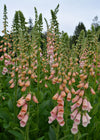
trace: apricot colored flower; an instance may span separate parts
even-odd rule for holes
[[[51,116],[55,116],[57,113],[58,107],[57,106],[53,108],[51,112],[50,111]]]
[[[22,120],[23,116],[24,118],[25,113],[21,111],[20,111],[18,115],[17,116],[18,119],[21,120]]]
[[[62,98],[66,96],[66,95],[65,91],[61,91],[61,96]]]
[[[39,103],[38,100],[34,94],[33,99],[33,100],[35,103]]]
[[[24,97],[21,97],[17,102],[17,107],[21,107],[22,106],[26,103]]]
[[[72,100],[72,103],[76,102],[77,100],[78,102],[79,97],[77,94]]]
[[[31,93],[28,93],[25,99],[26,101],[30,101],[31,99]]]
[[[80,98],[76,103],[78,107],[82,104],[82,98]]]
[[[28,105],[26,103],[22,106],[21,111],[21,112],[26,113],[27,111]]]
[[[91,88],[91,92],[94,96],[96,94],[93,88]]]
[[[59,95],[57,92],[52,98],[53,100],[57,100],[57,99]]]
[[[71,99],[71,93],[68,93],[67,97],[67,101],[70,101]]]

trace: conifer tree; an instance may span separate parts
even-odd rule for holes
[[[77,41],[81,31],[84,30],[85,34],[86,37],[86,30],[85,25],[81,22],[80,21],[78,25],[77,25],[75,29],[74,34],[71,39],[73,45],[74,43],[76,46]]]

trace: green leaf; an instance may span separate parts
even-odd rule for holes
[[[41,136],[43,137],[36,139],[39,140],[43,140],[44,138],[44,136]]]
[[[80,140],[84,137],[88,135],[88,133],[85,133],[79,136],[79,140]]]
[[[54,130],[50,125],[49,130],[49,139],[52,140],[56,140],[56,135]]]
[[[12,129],[17,130],[23,135],[24,135],[24,132],[22,131],[23,130],[17,127],[16,127]]]
[[[24,137],[21,133],[14,130],[9,130],[7,131],[13,135],[19,139],[17,140],[24,140]]]
[[[71,135],[67,135],[60,139],[61,140],[65,140],[65,138],[69,138],[72,139],[72,135],[70,134]]]
[[[10,118],[8,109],[6,108],[1,108],[0,111],[0,118],[5,119],[3,120],[9,121]]]
[[[13,104],[11,99],[9,99],[8,102],[8,106],[10,111],[13,111]]]
[[[8,129],[10,125],[9,124],[8,122],[4,122],[3,124],[3,128]]]
[[[46,100],[48,101],[43,101],[45,102],[41,103],[40,110],[41,111],[45,110],[43,109],[50,105],[50,100]]]
[[[9,140],[7,135],[4,133],[0,132],[0,140],[2,139],[5,140]]]

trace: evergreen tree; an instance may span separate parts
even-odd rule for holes
[[[100,27],[100,22],[98,20],[98,16],[95,16],[93,20],[92,26],[93,25],[95,29],[96,31],[98,28],[99,25]]]
[[[77,42],[77,40],[79,36],[81,31],[84,30],[85,34],[86,37],[86,30],[85,25],[81,22],[79,22],[78,26],[76,26],[74,33],[74,35],[72,37],[72,43],[76,44]]]
[[[27,23],[29,23],[29,27],[28,32],[30,33],[31,32],[33,27],[33,23],[31,18],[29,18],[29,22]]]
[[[93,20],[92,26],[93,26],[97,34],[98,40],[99,42],[100,40],[100,21],[98,21],[98,16],[95,16]]]

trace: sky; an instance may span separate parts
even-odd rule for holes
[[[47,19],[48,23],[50,23],[51,16],[50,11],[51,9],[54,10],[58,4],[60,5],[58,14],[57,14],[59,25],[60,32],[61,31],[67,32],[69,36],[73,35],[75,28],[78,24],[79,22],[83,22],[87,30],[91,28],[92,21],[95,16],[98,16],[98,21],[100,18],[100,0],[0,0],[0,35],[2,35],[3,25],[3,15],[4,3],[5,5],[6,3],[8,15],[7,13],[8,19],[8,29],[10,32],[12,23],[14,17],[15,11],[21,10],[23,13],[27,23],[29,20],[29,18],[32,18],[34,24],[35,13],[34,12],[34,7],[36,7],[39,15],[41,12],[44,19],[44,17]],[[44,26],[43,32],[47,31],[46,30],[46,25],[44,20],[43,21],[43,28]]]

